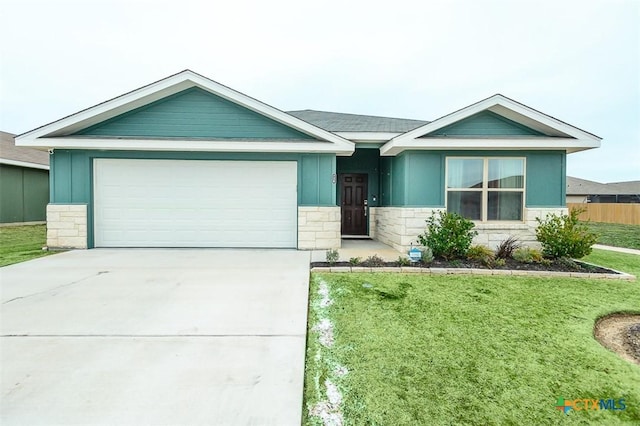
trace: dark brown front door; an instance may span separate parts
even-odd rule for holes
[[[368,178],[367,174],[340,174],[341,190],[341,233],[344,235],[367,235],[367,210],[366,199],[368,191]]]

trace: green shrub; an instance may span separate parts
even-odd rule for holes
[[[349,263],[353,266],[356,266],[361,263],[361,258],[359,257],[352,257],[349,259]]]
[[[514,260],[524,263],[542,263],[543,259],[542,253],[538,250],[527,247],[522,247],[515,250],[512,256]]]
[[[401,255],[400,257],[399,255],[397,262],[399,265],[400,266],[407,266],[411,264],[411,262],[408,258]]]
[[[511,236],[499,244],[495,251],[494,257],[497,259],[507,259],[512,257],[515,250],[522,247],[517,238]]]
[[[566,257],[562,257],[557,259],[557,263],[571,270],[579,270],[581,269],[579,265],[574,261],[570,258]]]
[[[421,250],[422,254],[421,255],[421,259],[422,263],[426,264],[430,264],[434,259],[433,253],[430,247],[423,247]]]
[[[502,267],[506,265],[506,260],[503,258],[497,258],[495,259],[494,259],[492,267]]]
[[[597,235],[589,230],[586,225],[578,221],[578,215],[582,212],[578,209],[574,209],[567,215],[562,215],[548,214],[544,220],[535,218],[539,225],[536,231],[537,240],[542,244],[542,251],[544,256],[554,259],[563,257],[576,258],[581,258],[591,253],[593,244],[597,242]]]
[[[385,265],[385,260],[380,257],[376,254],[373,255],[368,257],[362,264],[368,267],[380,267]]]
[[[442,258],[446,260],[458,258],[464,258],[477,232],[471,229],[476,225],[471,221],[464,218],[458,214],[439,211],[437,215],[433,212],[430,218],[426,220],[427,226],[425,233],[418,236],[418,240],[422,245],[431,249],[434,256]]]
[[[326,251],[326,260],[332,267],[339,259],[339,253],[337,249],[330,249]]]
[[[472,260],[481,262],[484,266],[489,266],[493,265],[494,257],[494,252],[489,248],[485,246],[481,245],[474,245],[469,248],[466,255],[468,260]]]

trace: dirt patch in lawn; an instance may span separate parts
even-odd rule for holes
[[[613,314],[599,319],[596,323],[594,329],[594,336],[602,345],[620,355],[622,358],[640,365],[640,314]]]

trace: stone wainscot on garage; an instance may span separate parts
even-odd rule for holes
[[[47,208],[47,245],[52,248],[132,247],[250,247],[316,249],[340,248],[342,236],[371,237],[405,252],[424,229],[426,218],[436,210],[455,211],[475,221],[479,234],[475,242],[493,246],[511,234],[533,243],[537,217],[565,211],[566,154],[599,147],[601,138],[498,94],[430,122],[426,121],[305,110],[284,112],[195,73],[187,70],[18,136],[15,145],[50,150],[50,203]]]

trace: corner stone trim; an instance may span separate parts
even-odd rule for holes
[[[333,207],[304,207],[298,207],[298,249],[303,250],[328,249],[338,249],[341,245],[341,214],[339,206]]]
[[[47,204],[47,246],[50,248],[66,248],[87,249],[87,208],[86,204],[71,204],[67,205],[59,204]]]

